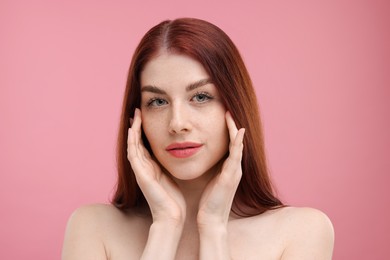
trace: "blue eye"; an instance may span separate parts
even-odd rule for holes
[[[149,106],[153,106],[157,107],[162,106],[167,104],[167,101],[163,99],[158,98],[154,98],[150,100],[147,104]]]
[[[210,95],[206,93],[198,93],[194,95],[192,99],[193,100],[199,103],[202,103],[207,101],[213,98]]]

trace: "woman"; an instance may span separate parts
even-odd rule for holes
[[[63,259],[325,259],[331,259],[333,244],[333,229],[328,217],[315,209],[286,207],[274,194],[267,170],[261,127],[256,99],[250,78],[238,51],[227,35],[217,27],[205,21],[186,18],[172,21],[165,21],[155,26],[144,36],[135,52],[131,63],[123,105],[118,142],[118,184],[112,205],[93,205],[80,208],[72,216],[68,224],[63,251]]]

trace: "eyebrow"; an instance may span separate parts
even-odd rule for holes
[[[191,83],[186,87],[186,91],[188,92],[200,87],[201,87],[210,83],[212,83],[211,79],[207,78],[208,79],[202,79],[195,82]],[[141,92],[149,92],[159,94],[167,94],[165,91],[160,88],[156,86],[150,85],[146,85],[141,87]]]

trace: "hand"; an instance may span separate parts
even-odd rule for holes
[[[197,216],[197,220],[200,230],[206,227],[214,227],[221,224],[226,227],[231,209],[234,196],[242,176],[242,170],[241,165],[243,146],[243,140],[245,131],[244,127],[238,130],[230,113],[226,112],[226,120],[230,138],[229,155],[222,165],[221,172],[210,181],[204,192],[200,201],[198,214]]]
[[[153,218],[153,222],[172,222],[175,224],[183,224],[185,217],[186,207],[184,198],[177,186],[167,175],[163,173],[160,167],[150,155],[146,148],[144,147],[141,136],[141,126],[142,122],[141,117],[141,111],[136,108],[133,123],[128,132],[128,147],[127,151],[129,160],[134,171],[137,182],[145,197],[150,207]]]

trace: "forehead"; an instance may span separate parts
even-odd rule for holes
[[[166,53],[165,51],[149,61],[145,66],[140,76],[141,86],[148,85],[153,85],[161,87],[168,86],[185,86],[192,82],[197,81],[201,79],[209,78],[208,74],[205,70],[201,63],[190,57],[185,55]]]

